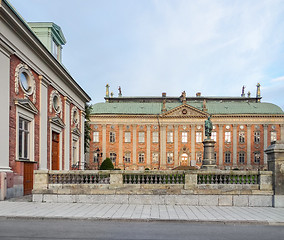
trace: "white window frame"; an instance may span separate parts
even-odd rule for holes
[[[212,131],[211,134],[211,139],[215,141],[216,143],[217,141],[217,132],[216,131]]]
[[[169,164],[173,163],[173,152],[167,152],[167,163]]]
[[[34,152],[35,140],[34,141],[35,134],[34,136],[35,129],[34,131],[35,125],[34,118],[34,114],[26,110],[19,106],[17,106],[16,109],[16,144],[15,153],[16,159],[20,160],[19,151],[19,120],[21,119],[25,120],[29,122],[29,126],[28,149],[28,157],[24,160],[33,161],[35,160]]]
[[[239,134],[239,143],[245,143],[245,132],[244,131],[240,131]]]
[[[112,163],[116,163],[117,154],[114,152],[110,152],[109,157],[110,155],[110,161],[111,159]]]
[[[202,132],[198,131],[197,133],[196,131],[196,143],[201,143],[202,141]]]
[[[225,163],[231,163],[231,152],[225,152]]]
[[[116,139],[115,140],[116,135],[115,137],[115,132],[111,131],[109,134],[109,141],[110,143],[114,143]]]
[[[144,163],[145,161],[145,153],[139,153],[138,155],[138,159],[139,163]]]
[[[158,152],[154,152],[153,154],[152,152],[152,163],[158,163],[159,161],[159,153]]]
[[[254,131],[254,143],[260,143],[260,131]]]
[[[277,132],[275,131],[271,131],[271,140],[270,138],[271,142],[277,141]]]
[[[152,142],[154,143],[158,143],[159,141],[159,132],[155,131],[152,133]]]
[[[188,132],[182,132],[182,143],[187,143],[188,141]]]
[[[145,143],[145,132],[138,132],[138,142],[141,143]]]
[[[124,162],[126,163],[130,163],[131,161],[131,153],[130,152],[126,152],[124,155]]]
[[[244,164],[245,162],[245,154],[246,156],[245,152],[239,152],[239,159],[238,160],[240,164]],[[241,160],[242,160],[242,161],[241,162]]]
[[[226,131],[225,134],[225,141],[226,143],[230,143],[231,141],[231,132],[230,131]]]
[[[167,134],[167,143],[173,143],[173,131],[168,131]]]
[[[124,136],[125,134],[125,143],[130,143],[131,141],[131,132],[127,132],[129,131],[125,132]]]
[[[98,131],[94,131],[93,134],[93,142],[94,142],[98,143],[99,141],[99,132]]]

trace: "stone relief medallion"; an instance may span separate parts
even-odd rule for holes
[[[156,131],[158,128],[158,126],[155,125],[154,128]]]
[[[201,128],[200,124],[198,127],[197,125],[197,129],[200,130]]]
[[[186,130],[187,126],[186,128],[186,125],[183,125],[183,130]]]
[[[114,125],[111,125],[111,129],[113,130],[115,128]]]
[[[49,111],[51,112],[53,111],[62,118],[62,103],[61,98],[57,90],[53,90],[50,95]]]
[[[98,126],[96,125],[94,125],[94,129],[98,129]]]
[[[273,125],[272,128],[274,130],[277,128]]]
[[[228,125],[226,125],[226,129],[230,129],[230,126]]]
[[[19,85],[20,87],[26,96],[31,96],[31,94],[33,98],[32,100],[35,105],[36,101],[36,87],[35,80],[33,74],[31,70],[26,64],[21,63],[17,65],[15,72],[15,93],[18,94],[19,94]]]
[[[215,124],[213,127],[213,130],[217,129],[216,128]]]

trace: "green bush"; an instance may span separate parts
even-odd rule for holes
[[[114,166],[111,160],[109,159],[111,158],[106,158],[102,163],[100,167],[100,170],[113,170],[114,168]]]

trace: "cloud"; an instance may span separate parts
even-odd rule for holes
[[[278,77],[271,80],[273,82],[280,82],[284,81],[284,76],[280,76],[282,77]]]

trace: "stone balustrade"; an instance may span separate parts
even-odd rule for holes
[[[50,202],[84,202],[101,203],[105,202],[116,203],[129,203],[133,204],[138,203],[150,204],[158,202],[173,204],[206,205],[229,206],[272,206],[272,172],[268,171],[237,171],[215,170],[167,171],[125,171],[121,170],[107,171],[90,170],[82,171],[63,171],[40,170],[35,171],[33,197],[33,201]]]

